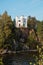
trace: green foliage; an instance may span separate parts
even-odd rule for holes
[[[33,27],[33,30],[36,26],[37,21],[35,17],[28,16],[27,24],[29,29],[32,29]]]
[[[5,11],[1,17],[0,22],[0,48],[4,46],[4,43],[6,39],[10,36],[12,36],[12,29],[14,28],[14,24],[10,16],[9,17],[6,11]]]

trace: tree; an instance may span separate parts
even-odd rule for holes
[[[36,26],[37,21],[35,17],[28,16],[28,21],[27,19],[28,24],[27,22],[29,28],[32,29],[33,27],[33,30]]]
[[[43,20],[41,23],[41,33],[40,31],[41,37],[41,41],[43,41]]]
[[[0,17],[0,48],[2,48],[5,38],[4,40],[4,27],[3,29],[4,25],[1,15]]]
[[[1,15],[0,24],[0,46],[3,45],[3,47],[6,40],[6,38],[8,42],[10,40],[11,41],[9,37],[13,38],[12,33],[14,28],[14,24],[11,18],[12,17],[8,15],[6,11],[2,14],[4,15]],[[9,39],[9,40],[8,41],[8,39]],[[10,43],[9,42],[9,44],[10,44]]]

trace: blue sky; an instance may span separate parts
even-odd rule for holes
[[[42,20],[43,20],[43,0],[0,0],[0,14],[1,14],[6,10],[7,11],[10,16],[11,14],[12,19],[13,19],[17,16],[21,16],[22,15],[27,16],[31,15],[29,16],[35,16],[37,19]]]

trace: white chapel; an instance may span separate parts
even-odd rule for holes
[[[21,16],[20,19],[17,15],[16,18],[16,27],[18,28],[23,27],[27,28],[27,17]]]

